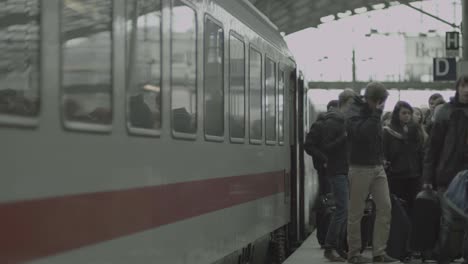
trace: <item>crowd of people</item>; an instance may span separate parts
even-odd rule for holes
[[[376,82],[368,83],[363,97],[348,89],[344,90],[337,99],[330,102],[327,106],[327,112],[320,115],[310,129],[305,142],[305,149],[312,157],[319,176],[322,194],[330,194],[334,201],[334,209],[323,244],[325,258],[334,262],[362,263],[379,262],[384,263],[401,261],[387,254],[387,245],[392,217],[392,201],[391,197],[395,196],[405,202],[405,209],[410,217],[413,211],[413,203],[420,190],[434,190],[441,199],[441,222],[437,245],[434,250],[435,260],[440,264],[448,264],[452,259],[448,256],[451,224],[457,219],[464,223],[464,243],[463,250],[464,264],[468,263],[468,219],[456,217],[454,212],[443,200],[443,195],[454,177],[460,172],[468,169],[468,74],[459,78],[455,86],[456,91],[450,101],[446,103],[441,94],[433,94],[428,101],[429,106],[426,112],[403,101],[396,102],[393,112],[384,113],[385,102],[389,94],[383,84]],[[362,219],[370,196],[375,206],[375,219],[373,223],[372,260],[362,255]],[[408,259],[417,254],[408,246]]]

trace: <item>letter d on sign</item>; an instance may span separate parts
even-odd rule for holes
[[[437,76],[444,76],[448,74],[449,72],[449,63],[447,59],[446,59],[441,58],[437,59],[435,66],[435,72]]]
[[[434,58],[433,63],[433,75],[434,81],[451,81],[456,80],[456,69],[457,67],[455,58]]]

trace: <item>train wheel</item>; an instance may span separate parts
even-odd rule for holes
[[[271,235],[270,248],[270,263],[273,264],[280,264],[284,262],[286,260],[287,254],[286,245],[287,247],[287,234],[285,230],[285,227],[281,227],[273,232]]]

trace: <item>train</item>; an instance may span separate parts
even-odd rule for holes
[[[2,0],[0,4],[0,133],[2,140],[0,188],[0,263],[97,263],[240,264],[281,263],[293,249],[301,243],[314,228],[313,214],[319,187],[316,173],[303,148],[304,135],[317,116],[307,92],[306,81],[278,29],[247,0]]]

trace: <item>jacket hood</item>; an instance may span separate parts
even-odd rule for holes
[[[367,105],[362,96],[357,95],[352,98],[352,100],[353,100],[345,114],[346,118],[348,118],[360,115],[360,114]]]

